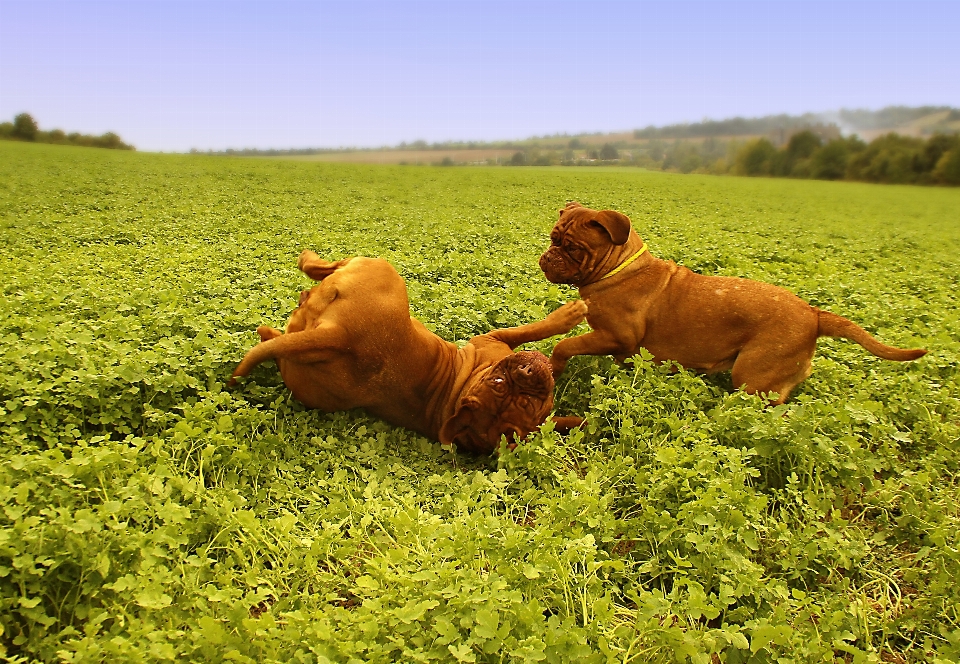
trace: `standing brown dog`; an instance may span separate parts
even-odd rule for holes
[[[276,359],[285,384],[303,405],[330,412],[361,407],[377,417],[470,452],[489,453],[496,449],[503,435],[519,441],[542,424],[552,408],[554,383],[548,359],[537,351],[512,352],[516,346],[567,332],[583,320],[587,308],[581,300],[565,304],[540,322],[476,336],[460,349],[429,331],[410,315],[405,282],[386,260],[358,257],[329,263],[308,249],[299,256],[298,268],[321,284],[301,293],[299,304],[292,314],[285,334],[264,325],[256,330],[263,341],[248,352],[232,376],[247,376],[255,366],[268,359]],[[578,425],[580,418],[556,418],[558,429]]]
[[[551,245],[538,262],[549,282],[575,285],[589,308],[586,317],[593,332],[560,341],[550,357],[554,376],[561,374],[571,356],[612,354],[621,362],[643,346],[659,361],[672,360],[687,368],[713,372],[732,369],[733,383],[751,393],[777,393],[774,404],[784,403],[793,388],[809,376],[817,338],[823,336],[843,337],[855,341],[880,358],[899,361],[913,360],[927,353],[924,349],[904,350],[884,345],[854,323],[842,317],[813,307],[788,291],[772,285],[741,278],[705,276],[652,256],[626,216],[613,210],[598,211],[569,202],[551,233]]]

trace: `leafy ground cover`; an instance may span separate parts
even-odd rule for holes
[[[0,322],[0,656],[10,661],[632,661],[636,662],[951,661],[960,656],[960,448],[959,191],[890,186],[674,175],[623,169],[452,169],[361,166],[142,154],[11,143],[0,145]],[[461,341],[492,328],[537,320],[574,294],[545,282],[535,263],[564,200],[625,211],[656,254],[705,273],[747,276],[783,285],[815,304],[850,317],[890,344],[929,347],[930,354],[912,365],[885,362],[842,340],[821,340],[813,372],[789,404],[772,410],[730,388],[729,379],[668,370],[643,360],[622,368],[605,358],[575,358],[558,385],[558,412],[587,414],[589,427],[563,438],[546,428],[515,450],[490,458],[467,458],[357,412],[329,415],[305,410],[288,396],[272,364],[260,367],[240,390],[224,390],[225,378],[256,339],[257,324],[283,325],[307,280],[295,270],[296,254],[309,246],[324,256],[379,255],[392,261],[407,281],[413,312],[440,336]]]

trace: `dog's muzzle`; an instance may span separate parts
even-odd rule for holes
[[[542,395],[548,395],[552,392],[554,385],[551,366],[548,358],[538,351],[518,351],[508,358],[510,365],[506,367],[512,379],[521,392],[529,394]]]
[[[539,262],[539,266],[549,282],[558,284],[565,283],[569,283],[569,278],[566,274],[566,262],[551,249],[546,251],[540,258]]]

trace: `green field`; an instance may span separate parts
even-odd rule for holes
[[[960,654],[960,190],[653,173],[632,169],[446,168],[356,165],[161,155],[0,142],[0,308],[0,658],[10,661],[385,662],[397,661],[872,662],[955,661]],[[731,387],[728,375],[704,377],[642,361],[620,368],[608,358],[575,358],[557,385],[557,413],[586,415],[588,428],[562,438],[547,428],[499,457],[471,459],[358,412],[327,414],[306,410],[290,398],[272,362],[259,367],[242,387],[226,391],[224,383],[264,323],[282,328],[307,280],[295,267],[304,247],[330,258],[363,255],[387,257],[407,281],[413,313],[442,337],[460,342],[490,329],[531,322],[577,294],[546,282],[536,264],[558,210],[567,199],[627,213],[654,253],[703,273],[745,276],[782,285],[818,306],[849,317],[889,344],[931,350],[916,363],[883,362],[849,341],[821,339],[812,374],[787,405],[772,410]],[[535,345],[548,353],[556,339]]]

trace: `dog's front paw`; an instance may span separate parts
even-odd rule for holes
[[[564,332],[568,332],[583,321],[588,311],[586,303],[582,300],[576,300],[563,305],[554,312],[558,326],[562,327]]]

